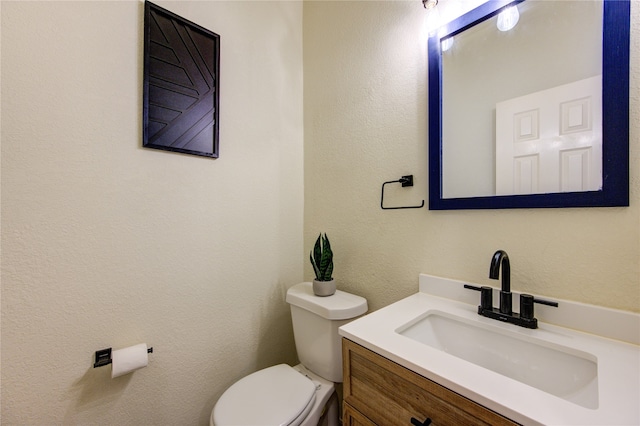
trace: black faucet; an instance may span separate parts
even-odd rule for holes
[[[500,273],[500,269],[502,268],[500,299],[500,304],[499,308],[493,308],[493,288],[488,286],[478,287],[466,284],[463,287],[481,292],[481,301],[478,307],[478,314],[490,318],[528,328],[537,328],[537,320],[534,316],[534,302],[550,306],[558,307],[558,302],[549,301],[535,298],[530,294],[520,294],[520,313],[514,313],[512,310],[512,295],[510,287],[510,264],[508,254],[503,250],[497,250],[493,256],[491,262],[489,274],[489,278],[498,280]]]
[[[497,280],[499,276],[500,267],[502,266],[502,273],[500,297],[500,312],[507,315],[512,315],[512,294],[510,288],[510,262],[507,253],[503,250],[497,250],[493,256],[491,262],[489,274],[489,278]]]

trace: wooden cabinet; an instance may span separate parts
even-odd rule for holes
[[[391,361],[347,339],[343,339],[344,404],[343,411],[343,426],[361,426],[418,425],[430,418],[433,426],[452,425],[516,425],[512,421],[438,384]]]

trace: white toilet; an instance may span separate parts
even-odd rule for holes
[[[331,426],[339,425],[338,402],[333,384],[342,382],[342,364],[341,343],[338,328],[367,311],[367,302],[364,298],[337,290],[333,296],[322,297],[314,296],[311,283],[305,282],[291,287],[287,292],[286,301],[290,303],[295,342],[300,364],[294,367],[284,364],[269,367],[251,374],[239,380],[226,390],[215,405],[210,418],[210,425],[221,426],[235,425],[250,426],[284,425],[291,426],[315,426],[319,424]]]

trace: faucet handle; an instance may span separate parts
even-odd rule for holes
[[[535,298],[532,301],[536,303],[554,307],[558,307],[559,306],[558,302],[541,299]]]
[[[529,294],[520,294],[520,316],[525,319],[532,320],[534,317],[534,297]]]
[[[558,307],[558,302],[541,299],[538,299],[533,296],[529,294],[520,294],[520,316],[525,319],[531,320],[534,319],[534,303],[537,303],[545,305],[554,307]]]
[[[480,287],[467,284],[464,284],[464,288],[472,290],[481,292],[481,299],[479,307],[479,313],[485,310],[493,310],[493,288],[489,286],[484,286]]]
[[[483,286],[480,288],[481,294],[481,300],[480,305],[481,309],[486,310],[484,309],[492,310],[493,308],[493,288],[488,286]]]

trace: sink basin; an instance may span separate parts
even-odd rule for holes
[[[398,328],[397,333],[451,355],[561,398],[565,400],[589,409],[598,409],[598,377],[597,358],[588,353],[535,338],[536,330],[513,331],[460,317],[436,310],[431,310],[423,315]]]

